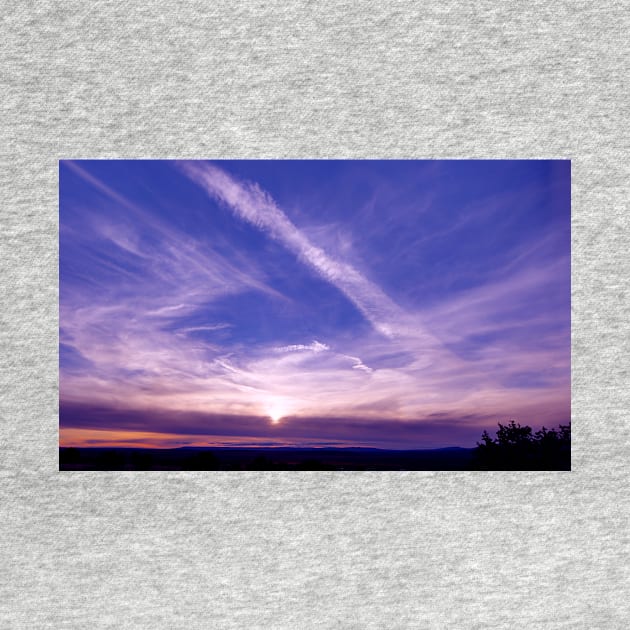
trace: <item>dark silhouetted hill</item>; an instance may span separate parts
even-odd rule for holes
[[[467,470],[472,457],[472,449],[452,448],[425,450],[387,450],[364,448],[212,448],[143,449],[137,448],[62,448],[60,450],[60,470],[252,470],[257,471],[280,470],[312,471],[341,470]]]

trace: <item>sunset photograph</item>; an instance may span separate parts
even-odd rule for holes
[[[65,470],[570,470],[571,376],[571,185],[569,160],[60,160],[59,165],[59,466]]]

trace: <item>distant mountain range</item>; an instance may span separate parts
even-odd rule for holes
[[[216,448],[198,447],[182,447],[171,449],[118,448],[65,448],[60,448],[60,470],[284,470],[466,470],[471,462],[473,450],[459,447],[416,450],[393,450],[365,447],[322,447],[314,448],[292,447],[220,447]]]

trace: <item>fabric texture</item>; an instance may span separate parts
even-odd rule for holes
[[[630,617],[628,453],[629,365],[628,146],[630,13],[625,2],[442,3],[366,2],[53,2],[3,3],[0,44],[2,107],[0,155],[1,212],[0,441],[0,628],[546,628],[627,628]],[[572,159],[573,471],[564,473],[360,473],[58,472],[58,159],[87,158],[567,158]]]

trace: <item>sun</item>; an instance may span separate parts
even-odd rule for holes
[[[267,407],[266,412],[267,415],[271,420],[273,424],[276,424],[286,415],[287,411],[286,405],[281,401],[275,400]]]

